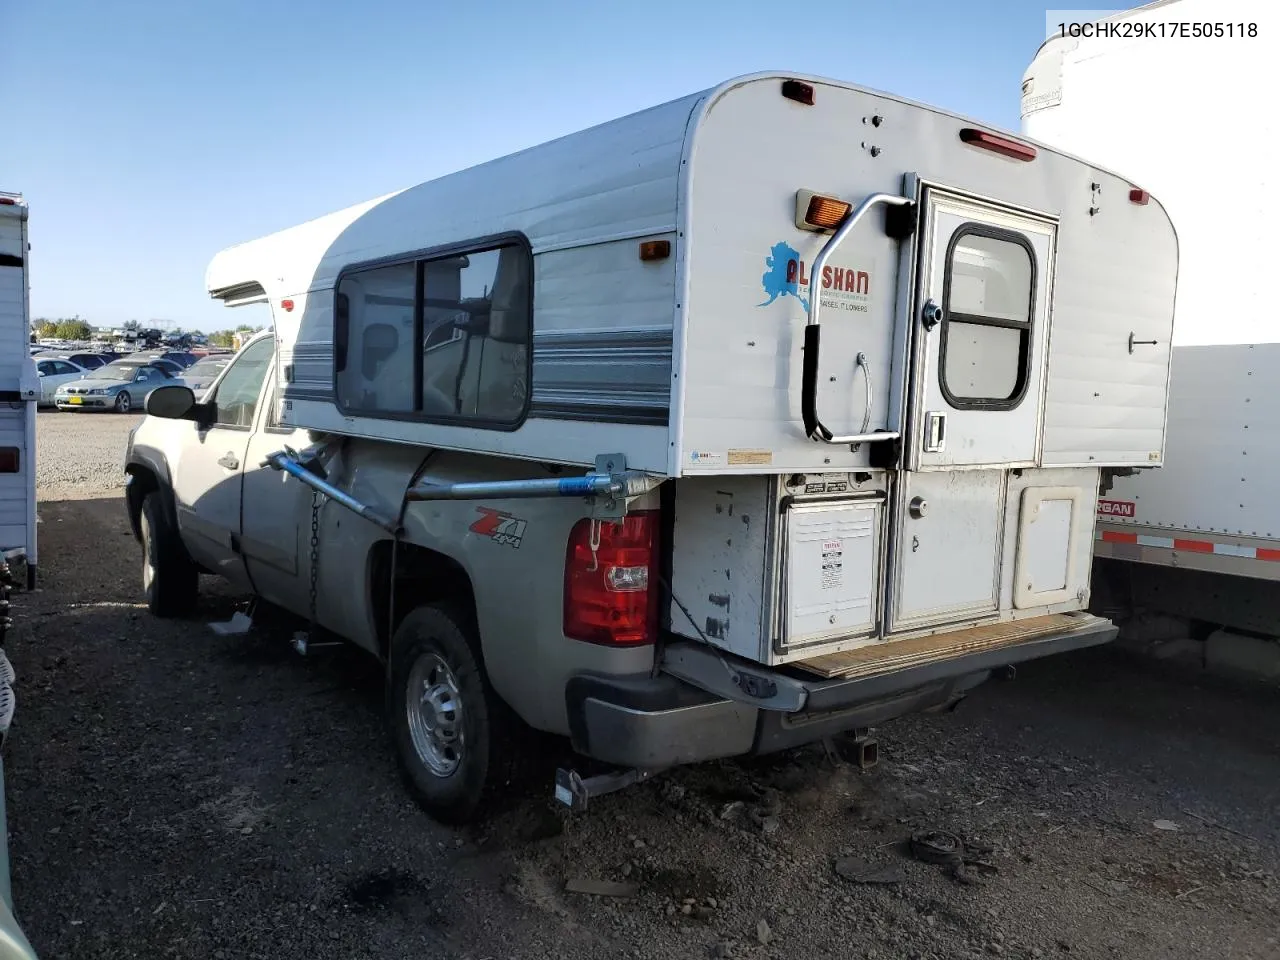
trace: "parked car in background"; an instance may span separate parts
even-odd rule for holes
[[[90,374],[91,370],[67,359],[43,357],[38,357],[36,365],[41,389],[39,405],[52,405],[57,388],[70,382],[79,380]]]
[[[105,354],[97,352],[73,352],[45,350],[35,354],[37,360],[46,359],[54,359],[67,360],[87,370],[95,370],[116,358],[114,354]]]
[[[192,389],[199,402],[221,372],[225,369],[232,359],[232,354],[221,356],[203,357],[182,373],[183,382]]]
[[[95,411],[110,410],[121,413],[143,408],[147,396],[157,387],[164,385],[184,385],[184,380],[156,363],[117,361],[103,367],[88,378],[64,384],[55,392],[55,404],[58,410]]]
[[[111,365],[124,363],[131,365],[148,364],[163,370],[176,377],[180,377],[184,372],[184,367],[175,361],[145,354],[133,354],[122,357],[118,360],[112,361]]]
[[[161,360],[171,363],[180,369],[184,369],[196,362],[198,358],[193,354],[185,351],[167,350],[145,350],[133,355],[138,359],[145,359],[150,362]]]

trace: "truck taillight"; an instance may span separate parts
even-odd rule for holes
[[[658,606],[657,535],[659,514],[655,511],[637,511],[629,514],[619,523],[601,521],[593,527],[591,519],[582,519],[572,529],[568,542],[564,582],[564,632],[567,637],[588,642],[614,646],[633,646],[653,643],[656,639]]]

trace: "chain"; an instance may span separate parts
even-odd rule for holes
[[[310,631],[314,639],[316,621],[317,597],[318,557],[319,529],[319,516],[323,495],[318,491],[313,491],[312,497],[311,518],[309,589],[310,611]]]

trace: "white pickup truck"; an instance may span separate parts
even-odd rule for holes
[[[127,456],[129,514],[142,545],[148,602],[157,614],[189,614],[203,569],[375,654],[386,666],[390,732],[414,793],[440,818],[470,818],[523,754],[516,735],[526,727],[568,737],[579,753],[620,769],[591,778],[558,770],[555,796],[569,805],[675,765],[842,739],[861,763],[875,752],[866,729],[907,713],[948,708],[1003,666],[1110,641],[1116,626],[1087,612],[1100,469],[1156,468],[1162,463],[1177,244],[1168,216],[1147,191],[1112,172],[933,108],[824,78],[757,74],[220,251],[207,269],[205,288],[227,306],[268,305],[273,329],[248,342],[199,402],[185,385],[154,390]]]

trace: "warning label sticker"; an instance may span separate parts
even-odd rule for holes
[[[732,450],[728,450],[727,459],[729,465],[771,465],[773,455],[771,450]]]
[[[837,588],[841,585],[843,578],[843,558],[842,541],[838,540],[823,541],[822,548],[822,590]]]

